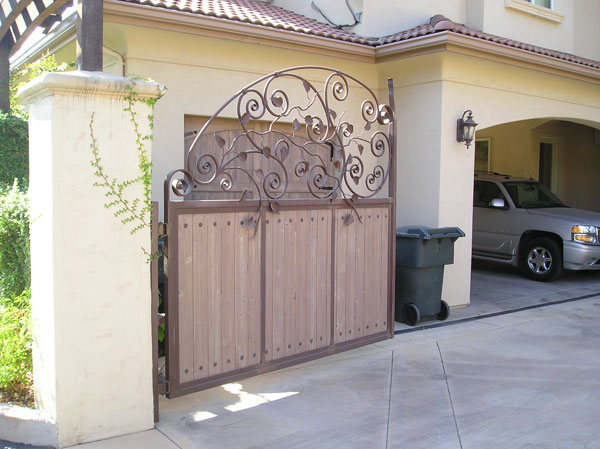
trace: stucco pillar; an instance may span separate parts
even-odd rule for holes
[[[397,200],[396,219],[398,227],[416,225],[435,227],[459,226],[467,235],[455,241],[455,263],[445,267],[442,297],[452,307],[466,305],[470,300],[472,205],[474,154],[474,144],[468,151],[464,144],[456,142],[456,121],[467,107],[463,99],[448,93],[452,90],[446,82],[437,78],[438,65],[437,56],[433,55],[416,67],[401,65],[391,67],[391,76],[399,80],[395,92],[398,125],[397,150]],[[423,67],[430,69],[423,75]],[[432,78],[424,83],[426,75]],[[411,73],[415,80],[410,79]]]
[[[136,137],[130,116],[126,111],[129,80],[96,72],[69,72],[43,75],[24,87],[19,96],[29,106],[32,291],[32,308],[34,331],[34,375],[36,406],[50,414],[55,424],[57,445],[62,447],[153,428],[150,286],[150,269],[141,247],[150,248],[150,229],[143,229],[133,235],[104,205],[107,201],[104,189],[96,186],[92,158],[90,126],[93,117],[93,130],[104,168],[109,176],[124,180],[139,176]],[[150,134],[147,117],[150,112],[148,105],[138,102],[135,107],[142,134]],[[140,98],[157,95],[158,86],[151,83],[135,82],[133,89]],[[127,189],[133,197],[142,198],[142,186],[136,185]]]

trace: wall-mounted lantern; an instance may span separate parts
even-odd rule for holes
[[[475,129],[478,124],[473,120],[472,110],[468,110],[463,113],[462,118],[457,120],[457,136],[456,138],[458,142],[465,142],[467,149],[468,149],[474,139]],[[468,113],[466,120],[465,121],[465,116]]]

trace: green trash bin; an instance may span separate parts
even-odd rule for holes
[[[454,242],[460,237],[465,237],[464,231],[457,227],[433,228],[417,226],[398,228],[396,232],[396,259],[395,320],[414,326],[424,317],[435,317],[442,321],[448,318],[450,311],[448,304],[441,299],[441,295],[443,280],[444,266],[454,262]]]

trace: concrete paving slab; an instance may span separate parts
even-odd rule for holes
[[[110,439],[74,446],[70,449],[142,449],[176,449],[179,447],[171,441],[157,430],[153,430],[149,431],[143,432]]]

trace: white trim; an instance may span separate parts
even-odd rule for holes
[[[550,21],[557,23],[561,23],[564,19],[564,15],[550,9],[533,3],[525,0],[505,0],[505,4],[506,8],[510,8]]]

